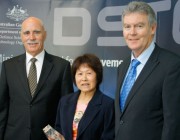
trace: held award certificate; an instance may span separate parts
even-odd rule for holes
[[[60,140],[62,139],[58,136],[61,134],[49,125],[47,125],[47,126],[43,128],[43,130],[47,138],[50,138],[54,140]]]

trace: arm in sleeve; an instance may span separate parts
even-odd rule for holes
[[[61,126],[61,122],[60,124],[61,120],[60,115],[61,117],[60,113],[61,111],[60,110],[61,106],[60,108],[61,104],[61,100],[60,100],[58,105],[56,117],[55,128],[58,132],[62,134]]]
[[[3,140],[4,139],[4,135],[7,122],[8,114],[9,101],[8,86],[6,77],[5,66],[3,62],[2,64],[1,74],[0,81],[0,140]]]
[[[62,86],[61,91],[62,95],[60,96],[64,96],[65,95],[73,92],[73,85],[71,71],[70,63],[68,62],[65,68],[63,76],[62,83],[61,88]]]
[[[168,73],[166,78],[165,78],[163,87],[162,92],[163,105],[164,123],[162,134],[162,140],[180,140],[180,113],[179,109],[180,105],[180,61],[177,62],[171,69]]]
[[[104,117],[104,128],[101,138],[101,140],[114,140],[115,136],[115,114],[114,105],[114,101],[109,104],[107,104],[106,109],[106,111]]]

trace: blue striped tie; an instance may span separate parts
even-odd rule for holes
[[[136,72],[137,74],[136,70],[137,66],[141,63],[136,59],[133,59],[131,63],[131,67],[127,76],[123,84],[123,85],[120,95],[120,108],[122,112],[124,109],[125,103],[128,95],[135,81],[136,77]]]

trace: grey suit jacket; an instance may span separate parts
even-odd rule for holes
[[[115,100],[115,134],[116,140],[180,140],[180,113],[179,109],[180,105],[180,57],[169,52],[161,48],[156,45],[154,50],[141,72],[131,90],[125,104],[125,108],[123,112],[120,111],[119,102],[120,92],[123,81],[127,70],[130,63],[130,57],[122,63],[119,68],[118,73],[117,88]]]
[[[58,57],[45,53],[45,56],[41,73],[37,89],[33,98],[31,97],[27,79],[25,59],[26,59],[26,55],[24,54],[13,58],[3,62],[0,80],[0,140],[13,140],[11,139],[20,140],[47,140],[42,130],[47,124],[54,125],[55,121],[56,112],[59,99],[64,95],[73,91],[72,79],[70,69],[70,63],[67,61]]]

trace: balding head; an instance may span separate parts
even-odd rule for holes
[[[39,18],[34,17],[30,17],[26,19],[25,19],[22,24],[21,31],[21,38],[23,43],[26,50],[26,52],[27,52],[33,56],[35,56],[41,52],[44,48],[44,42],[46,38],[46,33],[43,23]]]
[[[29,17],[22,22],[22,26],[21,31],[25,25],[29,23],[35,23],[42,27],[43,30],[45,31],[44,25],[42,21],[43,20],[38,19],[40,18],[34,17]]]

